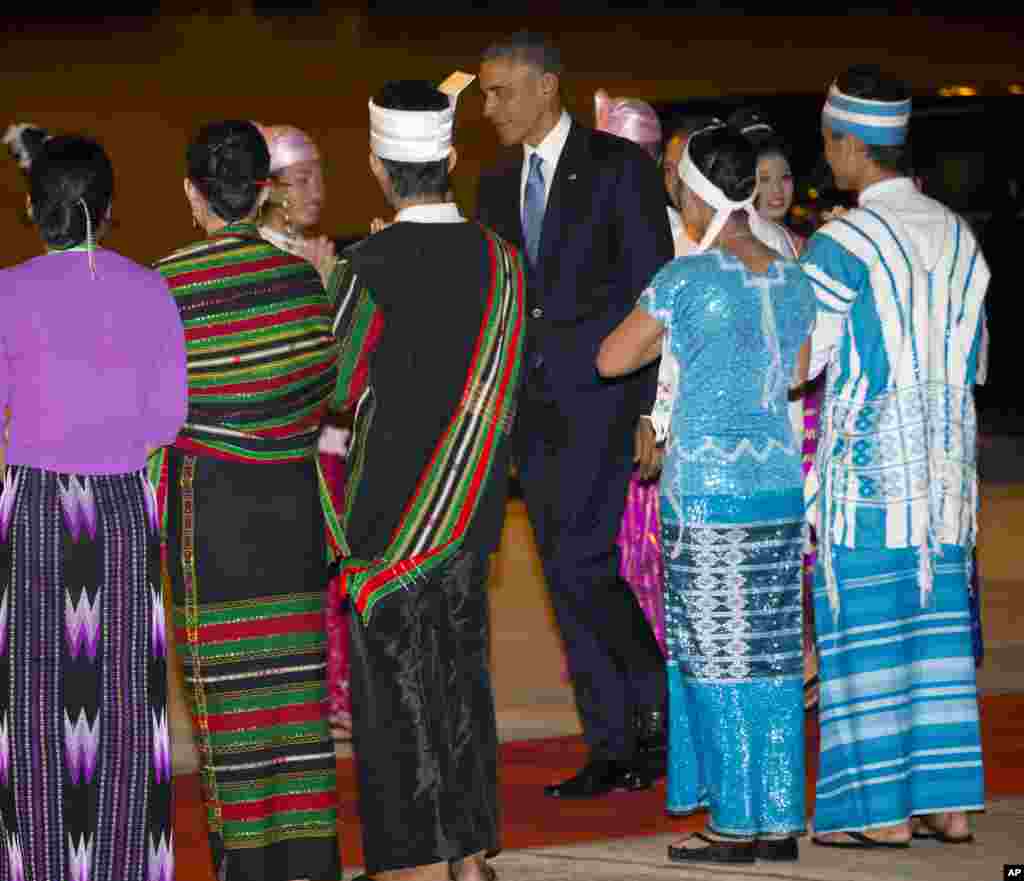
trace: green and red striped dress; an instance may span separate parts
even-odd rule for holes
[[[315,456],[318,433],[337,379],[337,347],[332,332],[332,303],[312,266],[262,240],[253,226],[234,224],[207,240],[177,251],[157,264],[178,303],[188,348],[189,408],[187,423],[174,446],[151,467],[161,491],[176,635],[198,747],[214,869],[222,881],[285,881],[296,878],[336,881],[342,876],[336,826],[335,756],[326,718],[324,605],[327,580],[325,518]]]

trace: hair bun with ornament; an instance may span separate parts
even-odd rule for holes
[[[38,155],[42,145],[52,136],[46,130],[31,123],[16,123],[9,126],[4,133],[2,141],[8,148],[21,169],[27,174],[30,170],[33,159]]]

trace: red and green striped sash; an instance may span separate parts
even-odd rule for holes
[[[499,445],[512,430],[524,341],[525,299],[522,266],[517,251],[485,228],[491,271],[484,316],[459,405],[426,466],[385,552],[373,561],[348,556],[341,564],[341,591],[348,594],[367,623],[376,604],[391,593],[421,581],[458,551],[472,522],[495,462]],[[341,367],[335,405],[359,399],[345,505],[346,518],[351,510],[362,467],[367,424],[373,417],[373,388],[366,388],[365,357],[372,341],[375,312],[371,297],[351,268],[340,282],[338,317],[334,326],[341,345]],[[342,555],[350,553],[342,540]]]

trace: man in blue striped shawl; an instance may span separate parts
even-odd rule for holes
[[[821,541],[815,596],[821,687],[821,746],[814,825],[818,844],[836,847],[907,847],[912,836],[959,843],[972,841],[966,813],[984,808],[983,772],[968,601],[971,553],[975,542],[977,498],[975,406],[972,387],[978,381],[989,270],[967,223],[947,208],[922,194],[906,174],[905,145],[912,102],[905,87],[872,67],[847,70],[830,88],[821,121],[826,154],[839,188],[858,192],[858,206],[822,227],[810,241],[801,261],[816,290],[819,311],[813,339],[812,376],[827,365],[828,375],[817,461],[808,483],[808,511]]]

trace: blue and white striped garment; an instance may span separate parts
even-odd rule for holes
[[[962,218],[920,192],[909,178],[892,178],[870,186],[860,194],[859,207],[826,224],[811,239],[800,260],[815,289],[818,311],[813,339],[812,376],[828,363],[828,376],[816,465],[807,482],[808,520],[818,528],[832,613],[838,613],[839,593],[832,564],[831,546],[874,549],[919,548],[921,602],[927,601],[940,544],[973,547],[977,511],[976,425],[972,386],[979,380],[978,365],[983,335],[983,302],[990,274],[973,233]]]
[[[944,544],[928,609],[920,609],[917,587],[918,567],[915,550],[834,550],[842,607],[839,625],[830,613],[821,566],[817,573],[815,596],[820,687],[820,752],[814,824],[815,833],[868,829],[899,824],[914,815],[983,809],[984,781],[974,662],[966,585],[970,560],[965,548]]]

